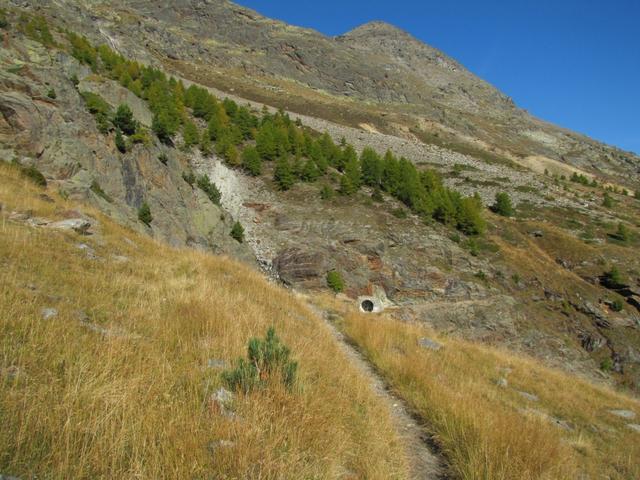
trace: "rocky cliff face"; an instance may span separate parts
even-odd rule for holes
[[[150,125],[151,115],[144,102],[114,82],[92,77],[89,70],[64,52],[46,49],[36,42],[21,37],[6,39],[4,47],[0,51],[0,59],[7,68],[0,71],[0,140],[2,144],[2,158],[6,161],[15,160],[25,165],[35,164],[50,181],[69,197],[86,200],[97,205],[121,223],[173,245],[187,245],[220,253],[232,254],[251,262],[252,255],[247,247],[239,244],[228,236],[232,221],[231,216],[212,203],[203,193],[185,182],[181,175],[190,169],[187,155],[174,149],[167,149],[156,141],[148,146],[136,145],[125,154],[118,152],[113,143],[113,133],[106,136],[97,131],[95,119],[88,111],[79,92],[86,91],[100,94],[114,109],[123,102],[130,105],[137,120],[144,125]],[[137,219],[137,210],[146,201],[150,206],[154,220],[148,228]],[[77,87],[69,80],[75,75],[81,81]],[[159,160],[162,153],[168,156],[165,165]],[[49,90],[55,91],[55,100],[46,95]]]

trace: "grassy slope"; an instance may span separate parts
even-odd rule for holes
[[[174,250],[119,227],[95,211],[82,210],[99,220],[98,234],[87,237],[14,223],[7,219],[9,212],[32,210],[34,215],[55,219],[74,206],[56,197],[55,204],[38,198],[40,192],[11,167],[0,164],[0,201],[4,205],[1,222],[0,251],[0,412],[0,472],[28,478],[192,478],[405,478],[406,460],[388,415],[361,375],[350,367],[325,326],[289,293],[266,282],[259,274],[231,260],[186,250]],[[207,400],[220,384],[220,370],[207,367],[208,359],[228,360],[243,354],[248,337],[262,334],[273,324],[300,364],[301,391],[292,394],[274,387],[235,400],[236,419],[226,418]],[[93,247],[100,258],[92,261],[77,246],[80,241]],[[54,306],[60,314],[48,320],[41,319],[41,309]],[[109,329],[106,336],[87,327],[86,322]],[[84,311],[89,318],[82,324],[78,311]],[[112,255],[125,255],[129,261],[117,261]]]
[[[516,479],[574,479],[587,472],[589,478],[630,479],[640,478],[640,435],[624,425],[637,420],[625,420],[611,414],[609,409],[630,409],[640,415],[640,402],[624,395],[542,366],[539,362],[504,351],[455,339],[440,339],[424,327],[392,320],[384,315],[366,315],[355,313],[332,300],[323,300],[324,306],[343,312],[344,317],[339,326],[376,366],[393,387],[431,428],[449,461],[456,476],[463,479],[509,480]],[[436,338],[445,345],[441,351],[433,351],[418,346],[418,340],[423,337]],[[540,401],[527,400],[519,391],[536,394]],[[497,385],[499,378],[506,378],[509,385],[505,388]],[[568,423],[570,430],[557,425],[554,418]]]

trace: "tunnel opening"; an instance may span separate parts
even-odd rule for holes
[[[373,312],[374,308],[374,304],[371,300],[367,299],[363,301],[362,300],[361,307],[364,312]]]

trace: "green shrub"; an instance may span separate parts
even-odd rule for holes
[[[215,184],[210,181],[208,175],[204,174],[197,179],[197,186],[205,193],[212,203],[216,205],[220,206],[221,194],[219,190]]]
[[[320,195],[321,199],[326,200],[328,200],[334,197],[335,193],[333,189],[329,186],[329,185],[325,184],[321,187],[320,191]]]
[[[277,336],[274,328],[270,326],[264,339],[256,338],[251,338],[248,343],[247,352],[247,359],[239,358],[234,369],[222,372],[222,377],[228,387],[235,391],[239,391],[246,394],[258,388],[265,388],[271,381],[280,382],[289,389],[294,388],[296,381],[298,364],[290,358],[290,349],[283,344]]]
[[[601,361],[600,368],[602,371],[609,372],[613,369],[613,362],[611,358],[605,358],[605,359]]]
[[[183,180],[191,186],[193,186],[196,181],[196,179],[195,174],[191,171],[187,172],[183,172],[182,175]]]
[[[184,148],[188,150],[194,145],[198,144],[201,139],[200,134],[197,127],[194,122],[190,121],[186,121],[183,127],[183,134]]]
[[[230,233],[230,236],[240,243],[243,243],[244,239],[244,229],[240,223],[239,221],[236,221],[233,226]]]
[[[94,116],[99,131],[104,134],[108,133],[108,132],[111,127],[111,113],[112,109],[108,103],[98,95],[91,92],[80,92],[81,95],[89,112]]]
[[[289,161],[286,157],[282,157],[276,162],[276,166],[274,170],[274,179],[280,190],[284,191],[288,190],[293,186],[295,182],[295,178]]]
[[[262,170],[262,161],[258,152],[254,147],[249,146],[244,149],[242,156],[242,165],[246,172],[253,176],[257,176],[261,174]]]
[[[115,141],[115,145],[118,150],[122,153],[126,153],[127,149],[126,143],[124,139],[120,130],[118,129],[116,132]]]
[[[338,271],[332,270],[327,273],[326,278],[327,286],[332,289],[335,293],[339,293],[343,291],[345,287],[344,281],[342,275]]]
[[[623,310],[624,304],[623,300],[620,298],[615,298],[611,303],[611,307],[613,311],[619,312]]]
[[[0,28],[4,29],[8,28],[9,24],[6,14],[6,10],[4,9],[0,9]]]
[[[614,201],[612,197],[610,196],[608,192],[605,192],[603,198],[602,206],[606,208],[612,208],[614,205]]]
[[[611,237],[623,243],[628,243],[631,239],[631,233],[624,223],[620,222],[615,233],[611,234]]]
[[[151,138],[150,134],[148,130],[143,128],[139,128],[134,134],[130,135],[128,139],[131,145],[136,144],[142,144],[146,146],[151,146]]]
[[[404,219],[408,218],[408,214],[406,209],[401,207],[392,210],[392,215],[400,219]]]
[[[602,283],[608,288],[614,288],[612,289],[620,288],[624,283],[624,279],[618,268],[614,265],[609,271],[605,272],[602,278]]]
[[[120,104],[114,116],[113,121],[114,126],[122,131],[125,135],[132,135],[136,133],[137,127],[137,123],[134,118],[132,112],[130,108],[127,104]]]
[[[51,99],[56,99],[57,97],[57,93],[56,95],[55,89],[51,88],[50,88],[47,93],[47,97]]]
[[[140,207],[138,210],[138,219],[143,223],[148,226],[149,226],[153,219],[149,205],[145,201]]]
[[[491,210],[495,213],[502,216],[508,217],[513,216],[514,212],[511,200],[509,195],[505,192],[501,192],[497,194],[496,193],[495,202],[491,207]]]

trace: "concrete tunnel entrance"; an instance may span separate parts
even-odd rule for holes
[[[367,299],[366,299],[361,302],[361,309],[365,312],[373,312],[374,308],[374,304],[371,300]]]

